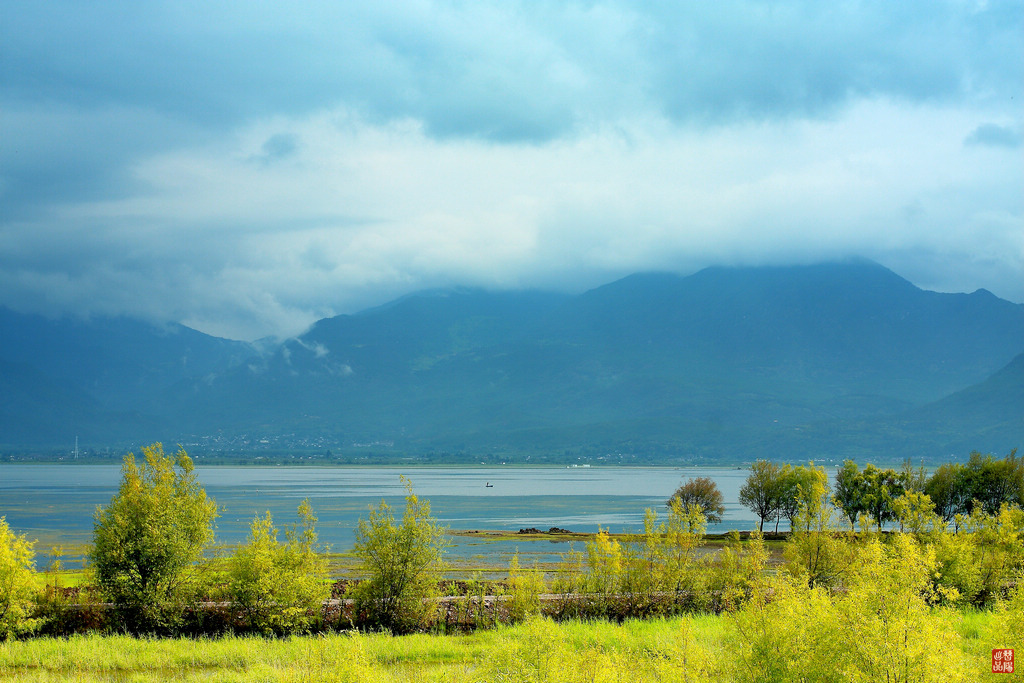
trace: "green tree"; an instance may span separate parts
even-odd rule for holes
[[[683,510],[695,504],[699,509],[708,523],[720,523],[725,510],[723,495],[713,480],[706,477],[690,478],[690,479],[679,487],[666,503],[670,509],[673,505],[676,500]]]
[[[764,521],[777,514],[781,504],[782,482],[782,469],[775,463],[765,460],[758,460],[751,467],[751,472],[740,490],[739,497],[739,502],[759,517],[758,531],[763,531]]]
[[[971,495],[966,484],[965,467],[958,463],[945,463],[937,468],[925,484],[924,492],[932,500],[936,514],[946,523],[956,522],[957,516],[967,514],[968,506],[971,499]]]
[[[834,504],[841,509],[849,521],[852,528],[861,514],[866,512],[863,501],[864,491],[864,480],[860,473],[859,468],[853,460],[845,460],[842,467],[837,469],[833,499]]]
[[[38,622],[30,617],[34,599],[38,590],[38,581],[34,566],[33,542],[27,541],[24,535],[17,535],[11,531],[5,517],[0,517],[0,641],[33,630]]]
[[[97,508],[94,523],[94,543],[90,557],[100,589],[114,605],[123,627],[129,630],[146,632],[171,631],[181,623],[184,609],[195,598],[199,589],[199,565],[205,549],[212,543],[216,504],[197,483],[191,460],[181,447],[173,457],[165,454],[161,443],[143,447],[144,461],[137,463],[133,454],[124,457],[121,487],[108,506]]]
[[[976,451],[972,452],[963,474],[963,481],[969,496],[966,513],[973,513],[976,506],[980,505],[981,509],[988,515],[997,515],[1003,504],[1017,505],[1024,507],[1024,458],[1017,458],[1015,449],[1003,459],[996,459],[990,454],[982,454]]]
[[[1024,506],[1024,458],[1018,458],[1015,449],[1002,459],[996,459],[991,455],[973,451],[966,464],[946,463],[937,468],[924,485],[924,491],[933,501],[936,513],[948,523],[953,522],[959,530],[960,520],[974,513],[977,507],[987,515],[997,515],[1003,504]]]
[[[827,478],[822,468],[814,466],[813,462],[806,466],[800,465],[793,467],[786,465],[780,473],[779,488],[779,505],[777,517],[785,516],[789,520],[791,528],[794,528],[802,505],[813,503],[809,498],[819,485],[827,486]]]
[[[896,515],[893,505],[894,501],[902,496],[906,490],[906,480],[893,469],[882,470],[869,463],[860,475],[863,479],[862,488],[863,494],[861,499],[864,511],[868,513],[880,529],[888,522],[896,519]]]
[[[298,506],[299,524],[285,529],[285,542],[280,542],[269,511],[262,517],[255,517],[251,525],[248,543],[237,551],[230,564],[230,589],[233,603],[241,610],[251,630],[267,633],[283,634],[306,630],[317,617],[324,601],[329,595],[327,560],[318,552],[315,516],[307,499]]]
[[[905,458],[901,466],[899,473],[899,477],[903,485],[906,492],[923,493],[928,479],[927,470],[922,465],[914,469],[911,458]]]
[[[396,523],[392,507],[383,501],[377,508],[370,511],[368,519],[360,519],[357,527],[354,551],[369,577],[357,586],[355,593],[356,607],[360,620],[368,626],[387,629],[393,632],[406,632],[425,627],[432,609],[427,599],[436,592],[436,577],[444,570],[445,530],[430,514],[430,501],[421,500],[414,494],[411,483],[403,477],[407,492],[401,524]]]

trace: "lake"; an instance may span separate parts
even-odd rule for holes
[[[319,539],[341,553],[351,549],[358,519],[383,500],[395,506],[399,517],[405,493],[400,474],[410,478],[417,495],[430,501],[432,513],[441,523],[455,529],[492,529],[516,531],[527,526],[545,529],[556,526],[579,532],[594,532],[601,526],[615,532],[640,530],[646,507],[664,513],[664,502],[685,479],[706,475],[715,481],[725,497],[726,511],[722,523],[710,526],[709,531],[756,528],[756,516],[738,504],[739,490],[750,472],[731,468],[619,467],[287,467],[196,466],[198,480],[221,509],[216,531],[218,543],[244,543],[253,516],[270,510],[278,527],[295,522],[295,509],[301,500],[308,497],[318,518]],[[40,464],[0,463],[0,512],[15,532],[37,540],[38,565],[45,566],[52,546],[78,547],[90,542],[95,507],[109,503],[120,482],[120,465]],[[481,552],[478,541],[454,536],[451,552],[455,557]],[[487,552],[505,555],[515,551],[515,543],[489,544]],[[80,560],[73,552],[65,558],[72,567]],[[563,542],[553,553],[568,549]]]

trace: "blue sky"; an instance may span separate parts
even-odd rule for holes
[[[795,2],[405,2],[373,3],[65,2],[0,0],[0,305],[47,314],[124,314],[184,324],[236,339],[295,334],[319,317],[362,309],[416,289],[453,285],[578,291],[638,270],[692,271],[711,264],[801,263],[854,256],[872,257],[922,287],[946,291],[987,290],[1024,303],[1024,6],[1018,1]]]

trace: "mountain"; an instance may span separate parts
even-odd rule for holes
[[[177,420],[194,423],[197,433],[246,431],[278,435],[318,434],[338,444],[392,444],[395,450],[415,454],[443,451],[594,454],[623,452],[706,461],[788,452],[796,447],[814,454],[861,448],[856,428],[882,430],[881,421],[932,403],[986,379],[1024,350],[1024,307],[1004,301],[983,290],[967,295],[926,292],[871,261],[784,268],[711,268],[688,277],[669,274],[637,274],[573,297],[534,292],[505,293],[459,290],[420,293],[363,313],[325,320],[263,359],[190,385],[177,399]],[[823,436],[811,441],[790,438],[790,433]]]
[[[835,419],[818,421],[783,430],[745,445],[746,449],[788,454],[790,460],[850,458],[861,461],[896,461],[908,458],[916,462],[923,459],[932,462],[962,459],[972,451],[1001,454],[1024,445],[1024,353],[985,380],[932,403],[888,415],[882,414],[860,419]]]
[[[250,344],[215,338],[177,324],[158,326],[129,318],[55,319],[19,313],[0,306],[0,441],[0,445],[74,443],[75,435],[95,441],[120,443],[166,432],[167,422],[161,418],[161,395],[179,382],[212,372],[222,371],[255,353]]]
[[[54,395],[53,402],[78,417],[106,410],[115,433],[147,426],[201,448],[242,451],[253,448],[318,449],[351,455],[372,452],[421,457],[447,452],[473,457],[633,456],[649,461],[732,462],[764,457],[944,457],[967,447],[1006,450],[1024,441],[1017,415],[1024,414],[1016,359],[1024,350],[1024,308],[981,290],[967,295],[924,291],[876,263],[853,261],[800,267],[710,268],[689,276],[661,273],[636,274],[579,295],[458,289],[421,292],[360,313],[321,320],[302,335],[259,354],[253,346],[209,338],[186,328],[133,327],[126,321],[98,321],[88,335],[67,322],[79,341],[52,350],[42,342],[56,331],[45,324],[30,342],[5,325],[0,338],[0,360],[37,372],[40,387],[76,387],[76,396]],[[82,360],[67,363],[68,349],[76,349]],[[32,355],[33,344],[49,351]]]
[[[916,434],[930,434],[938,447],[943,444],[952,452],[968,452],[975,449],[984,452],[1008,451],[1012,447],[1024,446],[1024,353],[984,381],[957,392],[941,400],[911,412],[904,417],[905,429]]]

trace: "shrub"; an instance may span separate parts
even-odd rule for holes
[[[730,666],[735,680],[741,683],[816,681],[822,682],[850,680],[843,676],[836,655],[842,652],[841,636],[834,627],[836,612],[827,589],[811,586],[797,578],[779,574],[759,581],[748,601],[728,616],[732,639]]]
[[[621,587],[623,555],[621,544],[614,538],[610,536],[607,529],[599,528],[593,540],[586,543],[586,569],[582,584],[583,590],[593,596],[593,606],[596,610],[596,615],[610,617],[615,615],[617,595]]]
[[[317,553],[316,517],[306,499],[298,507],[299,524],[285,531],[286,541],[280,542],[269,511],[262,518],[257,516],[251,524],[248,543],[240,548],[230,563],[230,592],[233,604],[240,609],[249,629],[257,632],[282,634],[308,630],[318,616],[330,591],[326,559]]]
[[[436,591],[436,577],[444,569],[443,554],[447,545],[445,539],[446,530],[431,517],[429,502],[418,498],[413,492],[411,483],[403,477],[407,489],[406,504],[401,523],[397,524],[391,507],[385,501],[369,513],[369,519],[359,519],[354,550],[369,577],[355,588],[357,619],[365,626],[388,629],[394,632],[407,632],[423,628],[430,620],[434,607],[428,600]]]
[[[90,555],[100,590],[114,604],[121,627],[134,632],[173,632],[182,622],[186,607],[197,598],[201,575],[198,564],[213,538],[212,522],[216,515],[216,506],[197,483],[191,460],[181,447],[173,458],[165,455],[161,443],[143,448],[144,460],[140,465],[131,453],[123,459],[121,487],[108,506],[97,509],[94,525],[94,546]]]
[[[869,539],[863,551],[863,565],[849,585],[847,592],[837,600],[836,628],[845,636],[844,655],[847,680],[944,682],[966,680],[965,665],[954,628],[931,609],[930,579],[937,567],[933,552],[910,535],[897,533],[887,547],[877,538]]]
[[[31,617],[34,601],[37,591],[37,577],[34,567],[34,558],[33,543],[26,540],[25,536],[14,534],[7,523],[5,517],[0,517],[0,641],[34,630],[39,621]]]
[[[524,620],[529,616],[540,613],[540,596],[545,590],[544,574],[537,569],[523,569],[519,566],[518,551],[510,560],[508,582],[509,589],[508,618],[510,622],[519,622]]]

